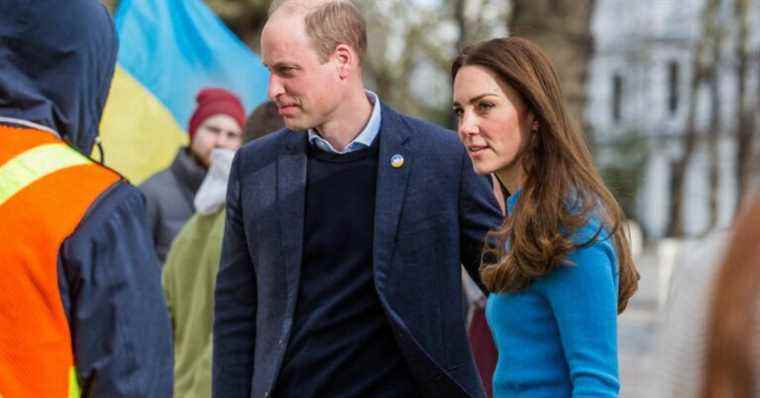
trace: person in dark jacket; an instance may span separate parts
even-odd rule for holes
[[[200,91],[196,97],[197,105],[189,123],[190,146],[180,148],[172,164],[166,169],[157,173],[141,184],[139,188],[145,195],[147,202],[147,222],[159,260],[163,265],[172,242],[180,229],[194,213],[193,199],[201,184],[209,167],[212,149],[219,148],[237,150],[242,143],[245,112],[239,98],[229,91],[219,88],[207,88]]]
[[[145,209],[143,196],[120,175],[88,158],[98,135],[98,126],[115,68],[117,39],[113,23],[105,7],[96,0],[0,0],[0,195],[0,256],[3,272],[0,289],[0,396],[57,398],[78,397],[172,397],[172,354],[169,318],[161,291],[159,271],[144,222]]]
[[[477,280],[483,236],[500,223],[501,215],[486,178],[476,176],[465,150],[452,131],[397,113],[363,87],[361,66],[366,47],[366,24],[357,7],[348,1],[294,1],[276,2],[262,33],[262,58],[270,71],[269,96],[276,104],[288,127],[242,147],[233,162],[228,185],[224,241],[215,294],[212,391],[215,398],[279,397],[434,398],[483,397],[483,391],[466,338],[460,264]]]

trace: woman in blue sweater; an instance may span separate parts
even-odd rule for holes
[[[630,254],[628,239],[621,224],[623,214],[615,199],[606,188],[594,166],[584,139],[567,114],[556,73],[548,57],[535,45],[525,39],[513,38],[486,41],[465,49],[452,66],[454,109],[458,119],[458,132],[479,174],[494,173],[511,195],[507,203],[508,214],[502,227],[490,233],[481,271],[482,280],[491,293],[488,299],[486,313],[499,353],[493,384],[495,398],[617,397],[619,392],[616,319],[637,287],[638,275]]]

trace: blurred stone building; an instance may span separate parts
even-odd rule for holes
[[[597,143],[597,157],[602,166],[621,166],[634,168],[627,178],[640,178],[637,190],[629,188],[635,195],[632,216],[640,222],[647,235],[654,238],[666,235],[670,214],[673,161],[682,155],[689,104],[693,96],[690,86],[695,48],[702,34],[702,23],[705,0],[598,0],[592,23],[596,48],[588,80],[588,102],[585,116]],[[685,234],[691,235],[703,234],[710,224],[709,194],[712,189],[709,174],[711,162],[709,134],[718,133],[717,147],[718,185],[717,227],[726,226],[734,213],[736,200],[735,149],[737,75],[735,69],[734,47],[736,40],[735,27],[729,22],[722,24],[727,33],[718,65],[721,121],[722,127],[719,132],[709,131],[711,100],[708,90],[699,89],[696,124],[700,134],[694,155],[687,169],[684,188],[683,223]],[[750,10],[750,52],[748,92],[749,102],[757,117],[760,70],[760,3],[754,1]],[[723,1],[718,12],[723,21],[731,21],[734,1]]]

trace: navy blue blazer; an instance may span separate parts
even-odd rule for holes
[[[476,175],[464,148],[452,132],[422,121],[403,116],[383,104],[381,125],[373,245],[373,267],[376,290],[399,346],[413,376],[426,397],[484,397],[468,343],[463,315],[460,262],[477,281],[483,238],[487,231],[499,225],[501,216],[487,179]],[[213,371],[213,396],[217,398],[268,397],[276,382],[291,331],[298,290],[302,251],[305,193],[307,171],[306,134],[285,129],[250,143],[240,149],[233,163],[228,188],[226,226],[215,296]],[[400,153],[405,161],[401,168],[391,167],[390,158]]]

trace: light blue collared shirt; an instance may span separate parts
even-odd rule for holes
[[[361,133],[353,140],[341,151],[336,150],[328,141],[323,138],[313,129],[308,129],[308,139],[311,144],[324,151],[339,154],[344,154],[356,151],[361,149],[370,147],[379,133],[381,121],[381,108],[378,96],[373,92],[367,90],[366,93],[368,98],[373,105],[373,109],[370,118]]]

